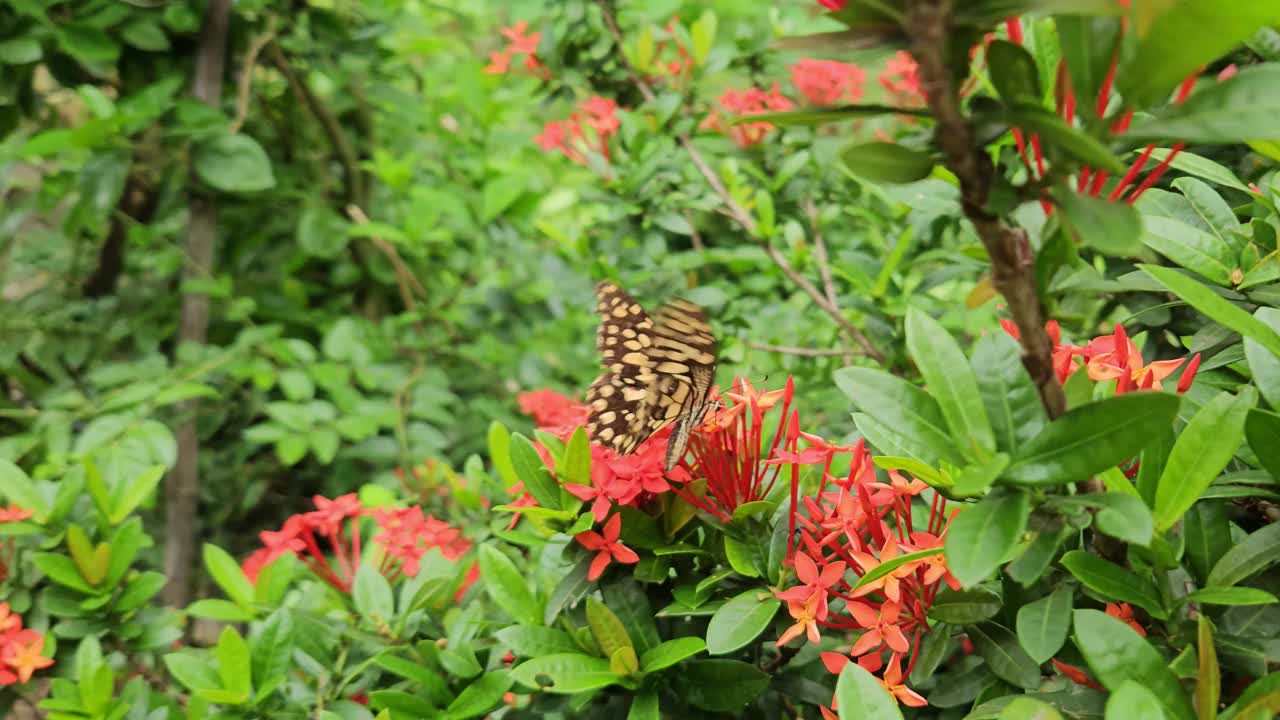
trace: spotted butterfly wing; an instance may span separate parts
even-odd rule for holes
[[[701,420],[707,409],[707,399],[714,376],[717,345],[700,307],[679,299],[661,308],[653,318],[624,291],[607,281],[597,285],[597,307],[601,320],[596,342],[605,370],[589,388],[587,401],[591,409],[587,429],[593,438],[624,456],[634,451],[642,442],[674,421],[678,424],[669,444],[665,464],[669,471],[684,454],[690,430]]]

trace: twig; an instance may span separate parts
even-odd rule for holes
[[[759,240],[771,260],[814,301],[816,305],[833,318],[843,331],[863,348],[866,355],[883,364],[887,359],[858,328],[848,321],[835,303],[830,301],[810,282],[794,269],[781,253],[767,241]],[[717,174],[711,169],[687,135],[682,134],[676,137],[696,168],[725,205],[726,213],[750,235],[755,238],[758,229],[754,218],[727,190]],[[599,0],[603,19],[618,48],[618,59],[627,70],[639,91],[648,103],[655,100],[655,95],[633,67],[621,49],[625,44],[608,0]]]
[[[242,128],[247,118],[252,82],[252,75],[259,55],[263,48],[274,39],[276,17],[272,15],[268,17],[265,30],[252,40],[245,54],[238,83],[237,108],[235,117],[229,128],[229,132],[236,133]]]
[[[818,211],[811,197],[805,199],[805,211],[809,221],[813,238],[815,259],[817,263],[827,299],[832,304],[836,306],[837,302],[833,279],[829,263],[829,258],[818,220]]]
[[[416,312],[416,305],[414,299],[414,292],[425,299],[427,295],[425,289],[405,263],[394,246],[383,238],[376,236],[370,236],[365,238],[389,259],[397,278],[397,284],[401,298],[406,310],[410,312]],[[346,208],[348,216],[358,225],[366,225],[371,221],[361,207],[350,203]],[[420,318],[415,320],[419,330],[423,330]]]
[[[361,174],[359,170],[357,157],[337,118],[314,94],[293,68],[278,43],[271,43],[270,50],[272,62],[283,75],[294,94],[303,102],[322,127],[342,165],[345,178],[345,194],[347,202],[363,207],[365,205]]]
[[[705,248],[701,235],[693,221],[688,211],[682,213],[686,220],[690,228],[690,236],[692,245],[694,250],[701,253]]]
[[[1020,335],[1023,363],[1037,386],[1043,406],[1051,420],[1065,412],[1065,396],[1053,368],[1051,341],[1048,336],[1034,277],[1034,258],[1025,232],[988,213],[985,209],[990,190],[993,170],[990,160],[974,143],[974,138],[962,112],[948,62],[948,30],[952,0],[912,0],[908,5],[910,51],[917,64],[922,87],[936,122],[935,139],[941,147],[948,166],[960,182],[963,211],[975,228],[991,260],[993,284],[1006,300]]]
[[[784,354],[812,357],[823,357],[846,356],[850,354],[863,354],[849,349],[843,348],[830,349],[772,345],[757,343],[749,343],[748,347],[753,349]]]

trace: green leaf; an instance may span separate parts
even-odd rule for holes
[[[1158,485],[1153,515],[1156,530],[1162,532],[1173,526],[1193,504],[1226,466],[1244,440],[1244,425],[1253,397],[1244,393],[1237,397],[1225,392],[1219,394],[1196,413],[1178,437],[1166,463]]]
[[[1193,592],[1180,599],[1182,603],[1193,602],[1205,605],[1234,606],[1248,606],[1267,605],[1280,602],[1274,595],[1261,589],[1246,587],[1214,587],[1210,586]]]
[[[606,606],[592,597],[588,597],[586,603],[586,618],[592,633],[596,640],[597,644],[606,657],[613,657],[620,648],[630,648],[634,653],[634,645],[622,621]]]
[[[480,220],[482,224],[487,224],[496,218],[516,202],[525,191],[527,186],[527,180],[525,176],[516,174],[502,174],[488,180],[483,187]]]
[[[932,171],[934,160],[929,154],[902,146],[896,143],[875,141],[851,146],[842,151],[841,160],[854,174],[875,182],[902,184],[910,183],[927,178]]]
[[[371,563],[362,562],[356,572],[352,592],[353,603],[356,611],[366,616],[389,622],[394,618],[394,599],[392,590],[388,581]]]
[[[1208,586],[1232,586],[1252,576],[1280,560],[1280,524],[1269,524],[1250,534],[1229,549],[1213,567],[1207,580]]]
[[[203,547],[203,558],[204,564],[211,577],[223,592],[233,601],[244,608],[248,608],[252,605],[254,597],[254,587],[235,560],[225,551],[214,545],[206,543]]]
[[[700,65],[705,63],[714,45],[717,29],[717,16],[712,10],[708,9],[703,11],[698,20],[694,22],[690,28],[690,34],[693,44],[693,57],[695,64]]]
[[[1256,340],[1246,337],[1243,341],[1246,359],[1253,377],[1254,384],[1273,409],[1280,409],[1280,357],[1267,349]],[[1280,331],[1280,308],[1260,307],[1254,313],[1253,317],[1274,331]],[[1280,474],[1272,469],[1273,474],[1280,478]],[[1255,447],[1255,453],[1260,449]]]
[[[1048,528],[1039,531],[1020,555],[1008,565],[1007,572],[1010,577],[1024,586],[1030,587],[1041,577],[1048,568],[1061,545],[1070,531],[1068,527]]]
[[[1201,502],[1193,506],[1184,517],[1183,530],[1185,546],[1186,566],[1198,583],[1203,586],[1212,568],[1232,545],[1230,529],[1224,506],[1219,503]]]
[[[148,468],[136,476],[132,480],[122,484],[113,498],[113,506],[108,519],[112,525],[117,525],[125,520],[143,503],[152,497],[164,474],[166,468],[160,464]]]
[[[1000,611],[1003,601],[999,594],[985,587],[978,587],[967,590],[953,590],[945,587],[935,598],[928,610],[928,617],[933,620],[954,625],[975,624],[992,618]]]
[[[953,521],[947,535],[944,551],[947,564],[955,578],[964,586],[970,587],[988,578],[1008,556],[1025,531],[1030,512],[1030,501],[1025,493],[1018,492],[992,493],[975,505],[965,508]]]
[[[327,205],[307,205],[302,211],[298,219],[295,231],[295,240],[302,251],[311,257],[330,259],[337,257],[346,247],[349,241],[348,230],[350,226],[346,219]],[[290,394],[290,400],[300,399]]]
[[[745,647],[769,627],[781,604],[769,591],[758,589],[752,589],[741,593],[728,601],[715,612],[707,628],[706,649],[710,654],[717,655],[729,653]]]
[[[976,651],[986,662],[991,671],[998,677],[1018,687],[1029,690],[1038,689],[1041,679],[1039,663],[1032,659],[1020,645],[1014,634],[1006,628],[995,623],[988,622],[980,625],[967,627],[967,631]]]
[[[1096,509],[1095,519],[1098,529],[1113,538],[1145,547],[1150,544],[1153,534],[1153,519],[1150,511],[1139,497],[1125,493],[1110,492],[1070,496],[1060,496],[1050,499],[1055,506]]]
[[[681,666],[681,670],[673,680],[676,685],[678,695],[694,707],[715,712],[733,712],[754,701],[769,684],[770,676],[751,664],[737,660],[721,659],[694,660]]]
[[[591,459],[590,444],[584,428],[580,426],[574,432],[567,443],[560,463],[557,467],[557,475],[562,482],[591,486]]]
[[[68,556],[58,553],[43,552],[33,554],[31,558],[37,569],[56,583],[88,595],[95,595],[102,591],[93,587],[84,579],[76,564]]]
[[[658,693],[654,690],[647,690],[639,693],[634,696],[628,712],[626,720],[661,720],[660,702]]]
[[[257,686],[261,688],[284,681],[289,670],[294,646],[294,627],[288,610],[276,609],[259,628],[251,643],[251,674]]]
[[[1042,94],[1036,62],[1026,48],[1021,45],[1005,40],[994,40],[987,45],[987,63],[991,80],[1001,98],[1007,103],[1014,103],[1020,101],[1035,103],[1040,101]]]
[[[510,445],[511,433],[499,422],[493,421],[490,425],[488,433],[488,443],[490,460],[499,476],[502,480],[505,488],[509,489],[520,481],[512,463]]]
[[[912,307],[907,310],[906,324],[906,343],[909,354],[919,369],[931,396],[936,400],[950,430],[950,437],[966,450],[969,456],[980,460],[985,459],[995,451],[996,444],[974,374],[958,344],[938,322],[924,312]]]
[[[525,576],[510,558],[492,545],[482,545],[479,551],[479,562],[484,588],[495,603],[520,623],[527,625],[541,625],[541,608],[528,588]]]
[[[1242,181],[1228,168],[1214,161],[1183,149],[1169,163],[1170,167],[1207,181],[1245,192],[1249,192],[1248,186]],[[1151,160],[1158,163],[1166,160],[1173,151],[1169,148],[1154,148],[1150,155]],[[1135,155],[1143,150],[1134,150]]]
[[[1219,83],[1211,83],[1194,93],[1184,103],[1169,106],[1144,122],[1136,122],[1124,135],[1133,140],[1175,140],[1192,144],[1237,143],[1253,140],[1272,140],[1280,136],[1273,121],[1280,110],[1280,64],[1266,63],[1241,69],[1234,77]],[[1158,67],[1148,66],[1137,74],[1143,77],[1165,77],[1165,67],[1184,67],[1183,59],[1193,56],[1175,49]],[[1219,12],[1210,4],[1182,2],[1181,7],[1199,7],[1216,17],[1236,17],[1236,5],[1230,13]],[[1204,61],[1197,60],[1177,77],[1175,83],[1202,65]],[[1128,93],[1122,85],[1121,94],[1131,102],[1138,99]],[[1179,35],[1165,36],[1162,42],[1175,43]],[[1251,0],[1237,5],[1263,4],[1268,0]],[[1192,30],[1198,38],[1205,36],[1208,30]]]
[[[931,548],[900,555],[879,564],[869,572],[863,574],[851,589],[857,589],[873,582],[889,574],[901,566],[938,555],[936,548]]]
[[[256,140],[249,136],[237,133],[217,136],[196,145],[192,152],[192,164],[197,176],[214,189],[230,193],[250,193],[263,191],[274,187],[275,182],[270,159]]]
[[[39,61],[43,56],[42,48],[38,40],[32,37],[19,36],[0,41],[0,63],[11,65],[22,65]]]
[[[252,692],[251,663],[249,648],[246,642],[233,627],[225,626],[215,647],[214,654],[218,662],[218,671],[222,688],[246,701]]]
[[[6,459],[0,459],[0,495],[10,502],[32,512],[34,519],[38,522],[44,522],[48,517],[51,509],[49,504],[26,473],[16,465]]]
[[[795,126],[817,126],[854,119],[887,115],[905,115],[921,117],[928,117],[928,110],[897,107],[890,105],[868,104],[857,104],[832,107],[808,108],[800,110],[759,113],[737,116],[730,120],[730,126],[747,122],[766,122],[780,127]]]
[[[1166,716],[1158,698],[1146,687],[1132,680],[1125,680],[1107,700],[1105,720],[1129,720],[1136,718],[1155,720],[1163,720]]]
[[[1117,692],[1126,681],[1132,681],[1152,691],[1161,702],[1168,716],[1176,720],[1193,720],[1195,715],[1177,678],[1169,668],[1163,655],[1124,622],[1096,610],[1079,609],[1074,611],[1073,621],[1076,643],[1094,675],[1109,690]]]
[[[1089,166],[1104,169],[1114,174],[1123,174],[1126,168],[1101,142],[1089,135],[1069,125],[1058,115],[1041,106],[1023,103],[1017,104],[1005,111],[1003,119],[1007,124],[1039,135],[1044,143]]]
[[[1054,24],[1058,32],[1060,48],[1068,70],[1068,75],[1078,98],[1097,98],[1110,68],[1122,30],[1120,19],[1112,17],[1094,17],[1066,14],[1054,17]],[[1092,102],[1081,103],[1080,113],[1088,113],[1087,117],[1094,115],[1096,108]]]
[[[447,706],[446,711],[450,720],[469,718],[483,715],[500,704],[503,696],[511,686],[513,681],[508,672],[503,670],[488,671],[462,690],[452,702]]]
[[[1216,720],[1218,713],[1221,680],[1218,660],[1214,645],[1212,629],[1209,621],[1204,614],[1198,614],[1197,619],[1197,638],[1198,672],[1194,696],[1199,720]]]
[[[674,665],[705,650],[707,644],[699,637],[681,637],[664,642],[643,654],[640,658],[640,668],[646,672],[655,672]]]
[[[163,52],[168,50],[170,46],[167,36],[159,24],[147,19],[140,19],[128,23],[121,29],[121,38],[134,47],[145,51],[156,52]]]
[[[1138,454],[1155,434],[1167,428],[1176,415],[1180,402],[1177,396],[1152,392],[1133,392],[1093,402],[1071,410],[1054,421],[1019,451],[1003,478],[1012,483],[1031,485],[1055,485],[1083,481]]]
[[[1004,332],[989,332],[979,338],[974,348],[971,362],[980,394],[999,450],[1011,454],[1041,431],[1046,423],[1045,414],[1036,388],[1021,361],[1021,352],[1016,340]]]
[[[866,368],[848,367],[835,371],[834,376],[837,385],[851,400],[860,411],[916,443],[912,448],[916,453],[915,459],[936,467],[942,459],[954,465],[962,464],[960,453],[951,441],[946,421],[936,401],[923,390],[885,372]]]
[[[1079,193],[1061,185],[1055,187],[1052,196],[1063,212],[1063,217],[1078,241],[1108,255],[1119,257],[1128,257],[1136,255],[1141,251],[1143,228],[1142,218],[1132,205]]]
[[[252,614],[241,606],[231,601],[215,598],[196,600],[186,608],[186,613],[192,616],[227,622],[247,622],[253,619]]]
[[[1038,663],[1046,662],[1057,654],[1064,644],[1069,633],[1072,615],[1073,591],[1068,588],[1060,588],[1049,595],[1027,604],[1019,609],[1016,618],[1016,629],[1019,642],[1033,660]]]
[[[878,679],[855,662],[848,662],[842,670],[836,684],[835,698],[840,720],[899,720],[903,717],[895,697],[888,692]]]
[[[510,456],[514,471],[520,482],[524,483],[524,487],[533,497],[540,507],[550,510],[562,510],[560,488],[547,469],[532,442],[526,437],[517,433],[510,437]]]
[[[576,653],[560,653],[533,658],[515,667],[511,672],[511,677],[515,682],[532,689],[540,689],[545,692],[560,694],[574,694],[602,688],[615,683],[620,678],[609,670],[609,660]]]
[[[386,653],[380,653],[372,659],[374,664],[391,673],[415,683],[433,702],[446,701],[454,695],[440,674],[432,670],[421,662]]]
[[[1085,551],[1073,550],[1064,555],[1060,563],[1088,588],[1110,599],[1126,602],[1141,607],[1158,619],[1167,619],[1168,615],[1150,579],[1139,576],[1109,561]]]
[[[495,632],[495,638],[517,655],[523,657],[532,657],[557,653],[571,653],[579,650],[578,645],[568,633],[558,629],[532,625],[512,625]]]
[[[1243,335],[1247,340],[1252,339],[1276,357],[1280,357],[1280,334],[1258,319],[1219,296],[1203,284],[1171,268],[1149,265],[1138,265],[1141,269],[1189,304],[1211,319]]]
[[[1144,211],[1142,240],[1144,244],[1183,267],[1199,274],[1217,285],[1228,286],[1232,284],[1232,275],[1237,263],[1231,248],[1205,229],[1188,223],[1183,220],[1152,213],[1148,210],[1159,196],[1148,192],[1138,204],[1139,208]]]
[[[191,690],[216,689],[221,685],[217,674],[211,663],[203,657],[183,652],[171,653],[164,656],[164,662],[169,671],[178,681]]]
[[[1254,681],[1235,702],[1222,713],[1221,720],[1264,720],[1280,712],[1280,673],[1270,673]]]

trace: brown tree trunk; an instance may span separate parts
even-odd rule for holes
[[[177,430],[177,458],[175,468],[165,482],[166,541],[165,568],[168,580],[163,599],[170,605],[185,606],[190,600],[197,534],[196,520],[200,493],[199,470],[199,441],[196,422],[197,400],[182,402],[178,409],[181,424]],[[226,44],[231,2],[227,0],[209,0],[200,37],[194,68],[193,95],[202,102],[215,106],[219,104],[225,63]],[[185,250],[184,278],[188,280],[212,275],[217,225],[216,204],[213,198],[194,192],[189,197],[189,224]],[[177,344],[187,342],[204,343],[207,337],[209,301],[206,294],[189,292],[183,296]]]

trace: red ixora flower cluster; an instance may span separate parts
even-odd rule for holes
[[[424,515],[421,507],[369,509],[362,507],[355,493],[329,499],[318,495],[314,497],[316,510],[291,516],[279,531],[261,531],[260,538],[264,547],[251,554],[242,564],[243,571],[254,583],[262,569],[283,555],[292,554],[304,562],[316,575],[339,591],[349,594],[361,559],[361,517],[372,516],[379,531],[371,540],[385,551],[378,570],[391,581],[403,576],[413,577],[419,572],[421,559],[431,548],[438,548],[447,559],[457,561],[470,550],[471,542],[457,529],[429,515]],[[463,588],[475,579],[470,572]],[[322,544],[332,553],[333,563],[327,556]]]
[[[503,28],[500,32],[508,40],[508,44],[503,50],[490,53],[490,64],[483,70],[487,74],[507,74],[510,70],[511,62],[516,55],[524,55],[523,68],[529,73],[543,80],[550,79],[551,73],[535,56],[541,36],[539,32],[527,33],[528,25],[526,21],[520,21],[511,27]]]
[[[797,90],[812,105],[835,105],[845,103],[854,103],[863,97],[866,74],[862,68],[854,64],[835,61],[803,58],[789,68],[792,81]]]
[[[1109,192],[1106,199],[1132,204],[1161,178],[1186,143],[1178,142],[1173,145],[1171,151],[1140,183],[1137,178],[1149,160],[1155,148],[1155,144],[1149,144]],[[1033,133],[1027,136],[1019,129],[1013,129],[1013,136],[1019,153],[1032,178],[1042,178],[1047,174],[1039,136]],[[1057,111],[1069,124],[1075,121],[1078,103],[1066,64],[1063,60],[1058,63],[1055,87]],[[1085,103],[1093,102],[1093,114],[1103,118],[1112,99],[1112,90],[1119,60],[1118,48],[1095,98],[1084,98]],[[1110,175],[1106,170],[1086,166],[1081,169],[1076,182],[1078,192],[1094,197],[1100,196]],[[1133,118],[1134,110],[1130,108],[1112,122],[1110,130],[1113,135],[1121,135],[1128,129]],[[1178,87],[1172,100],[1179,105],[1189,96],[1198,74],[1193,72]],[[1011,42],[1024,43],[1023,29],[1019,19],[1013,18],[1004,23]],[[1052,209],[1048,201],[1041,201],[1046,214]],[[1128,18],[1122,18],[1122,31],[1128,29]],[[1128,0],[1116,0],[1123,5],[1128,5]]]
[[[885,69],[878,75],[878,81],[890,94],[900,106],[914,107],[923,106],[926,100],[918,72],[918,65],[907,51],[897,51],[886,64]]]
[[[0,583],[6,579],[15,563],[16,557],[16,548],[14,538],[10,537],[0,541]],[[0,524],[20,522],[32,516],[32,512],[12,503],[7,507],[0,507]]]
[[[577,105],[583,113],[572,113],[568,119],[546,123],[541,134],[534,137],[534,141],[545,151],[559,151],[575,163],[586,165],[588,152],[596,152],[607,161],[610,156],[608,141],[620,129],[620,121],[615,114],[618,106],[615,100],[595,96]]]
[[[41,655],[44,648],[45,637],[35,629],[23,628],[21,616],[11,612],[8,602],[0,602],[0,686],[7,686],[20,682],[25,683],[29,681],[36,670],[46,668],[54,664],[54,660]]]
[[[767,92],[758,88],[750,88],[745,91],[730,89],[725,91],[718,100],[719,108],[713,108],[710,114],[699,126],[704,129],[712,129],[728,135],[739,147],[745,148],[760,143],[774,126],[767,122],[752,122],[729,125],[720,114],[720,110],[739,116],[789,110],[794,107],[794,103],[781,94],[778,83],[774,83],[771,90]]]
[[[1058,321],[1048,321],[1045,328],[1053,344],[1053,363],[1059,382],[1064,382],[1080,367],[1073,358],[1082,357],[1089,378],[1096,382],[1117,380],[1116,396],[1135,390],[1162,390],[1162,382],[1185,362],[1185,358],[1145,363],[1140,350],[1127,335],[1122,325],[1117,323],[1112,334],[1096,337],[1083,347],[1062,343]],[[1190,388],[1200,364],[1200,354],[1195,354],[1181,375],[1175,390],[1179,394],[1185,393]],[[1009,319],[1001,319],[1001,326],[1014,338],[1020,338],[1019,330]]]
[[[929,486],[891,470],[888,483],[879,482],[864,440],[851,447],[831,446],[820,438],[801,433],[808,447],[785,460],[793,466],[793,496],[798,482],[798,465],[805,464],[822,467],[817,493],[792,504],[792,523],[799,526],[800,542],[788,553],[800,584],[778,593],[796,622],[777,641],[780,646],[804,634],[810,642],[819,643],[821,629],[861,633],[846,653],[825,652],[820,656],[830,672],[839,673],[852,658],[870,672],[884,671],[881,683],[904,705],[923,706],[926,700],[902,684],[902,678],[910,672],[923,635],[930,630],[926,612],[943,583],[958,589],[960,584],[949,574],[942,550],[949,519],[946,500],[934,492],[929,503],[925,531],[915,531],[916,498]],[[900,565],[869,582],[861,583],[863,577],[904,554],[934,550],[938,552]],[[850,454],[850,469],[844,477],[833,477],[830,472],[835,455]],[[910,662],[904,672],[901,662],[909,656]]]

